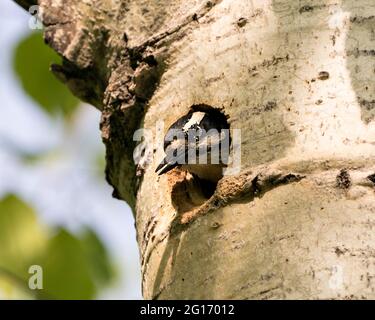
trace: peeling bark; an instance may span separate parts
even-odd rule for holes
[[[370,0],[311,1],[271,0],[238,1],[228,0],[205,1],[193,0],[186,1],[64,0],[40,0],[45,39],[64,59],[62,66],[53,66],[52,70],[78,97],[95,105],[102,113],[101,130],[107,153],[107,180],[114,188],[114,197],[127,201],[133,207],[142,262],[142,287],[145,299],[204,299],[209,298],[248,299],[323,298],[375,298],[374,274],[375,176],[375,95],[375,3]],[[163,154],[161,146],[154,149],[152,162],[137,175],[133,159],[134,142],[132,138],[134,131],[141,127],[149,128],[157,136],[156,121],[163,120],[166,127],[190,110],[191,106],[205,104],[219,109],[228,117],[231,129],[241,129],[241,172],[235,176],[225,176],[208,197],[205,188],[189,174],[178,169],[158,178],[154,171]]]

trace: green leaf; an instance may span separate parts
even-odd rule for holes
[[[50,241],[42,263],[44,280],[43,282],[44,290],[40,291],[40,298],[67,299],[91,299],[95,297],[96,290],[93,278],[90,272],[91,269],[89,260],[86,257],[84,248],[80,240],[65,230],[61,228],[58,232]]]
[[[67,116],[71,115],[80,101],[70,93],[66,86],[56,79],[49,69],[50,63],[61,63],[61,58],[55,52],[44,43],[41,32],[33,32],[21,41],[15,49],[13,66],[23,88],[29,96],[33,98],[45,111],[51,115],[55,115],[61,112]]]
[[[29,206],[13,195],[9,195],[0,201],[0,268],[12,273],[21,279],[28,279],[28,267],[33,263],[33,259],[40,254],[44,249],[47,238],[46,231],[38,224],[35,212]]]
[[[115,275],[114,269],[112,265],[106,249],[94,231],[88,228],[84,230],[82,237],[82,244],[89,262],[90,270],[96,283],[99,288],[108,285],[113,279]]]
[[[8,195],[0,201],[0,298],[28,298],[35,297],[43,299],[90,299],[94,298],[98,290],[108,285],[114,277],[114,273],[110,258],[103,244],[92,229],[86,228],[78,238],[64,229],[58,229],[52,237],[48,236],[50,232],[38,223],[35,211],[14,195]],[[28,280],[33,275],[28,273],[31,265],[38,265],[42,267],[43,290],[31,290],[28,286]]]

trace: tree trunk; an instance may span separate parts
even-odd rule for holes
[[[375,4],[373,0],[249,0],[245,1],[225,0],[202,1],[198,0],[151,1],[111,0],[39,0],[46,42],[65,58],[62,65],[51,69],[80,98],[96,106],[102,113],[101,130],[107,153],[107,180],[114,188],[114,196],[128,202],[134,210],[142,267],[142,290],[145,299],[236,299],[375,298],[375,160]],[[197,104],[219,109],[228,117],[231,129],[240,129],[241,171],[222,177],[212,194],[207,195],[206,186],[178,168],[159,177],[154,171],[163,154],[162,146],[152,144],[175,121]],[[151,131],[143,143],[146,147],[146,161],[136,169],[133,159],[133,132],[142,127]]]

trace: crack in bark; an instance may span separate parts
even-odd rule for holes
[[[211,1],[207,1],[205,5],[204,5],[195,13],[190,16],[186,17],[183,22],[176,26],[163,32],[152,37],[144,42],[140,45],[132,48],[132,50],[137,51],[141,48],[145,48],[149,46],[155,46],[159,42],[172,35],[179,31],[181,29],[193,22],[197,22],[201,18],[205,16],[211,9],[223,1],[221,0],[215,0]]]
[[[375,18],[375,16],[373,15],[371,16],[356,16],[350,17],[350,22],[352,23],[356,23],[361,24],[359,23],[367,22]]]
[[[302,180],[305,176],[293,173],[283,173],[279,171],[270,170],[266,168],[262,170],[255,172],[250,171],[239,176],[230,177],[224,178],[219,182],[216,190],[212,197],[206,201],[203,205],[196,209],[189,212],[185,213],[178,219],[178,223],[173,226],[171,230],[179,229],[178,225],[188,225],[197,219],[197,218],[224,207],[241,199],[247,198],[249,202],[252,201],[257,197],[262,197],[267,192],[279,186]]]
[[[336,176],[336,186],[347,189],[352,186],[354,182],[350,177],[348,170],[353,169],[359,170],[359,169],[367,166],[367,159],[354,159],[353,161],[335,160],[325,160],[303,163],[289,164],[287,167],[280,162],[272,167],[262,166],[245,172],[238,176],[232,177],[225,177],[219,181],[216,191],[210,199],[196,209],[176,217],[171,227],[171,233],[178,233],[183,230],[198,218],[218,209],[244,198],[248,201],[253,201],[255,197],[261,197],[267,192],[279,186],[294,182],[297,182],[307,177],[307,175],[319,171],[341,169],[340,173]],[[370,184],[365,181],[366,179],[359,179],[355,184],[370,187]],[[366,181],[374,182],[370,179],[375,179],[370,174]]]

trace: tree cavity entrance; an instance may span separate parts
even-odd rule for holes
[[[202,179],[195,175],[190,173],[186,172],[185,178],[174,185],[171,194],[172,202],[178,213],[184,213],[192,210],[198,207],[208,200],[214,193],[216,189],[217,183],[207,180]]]

